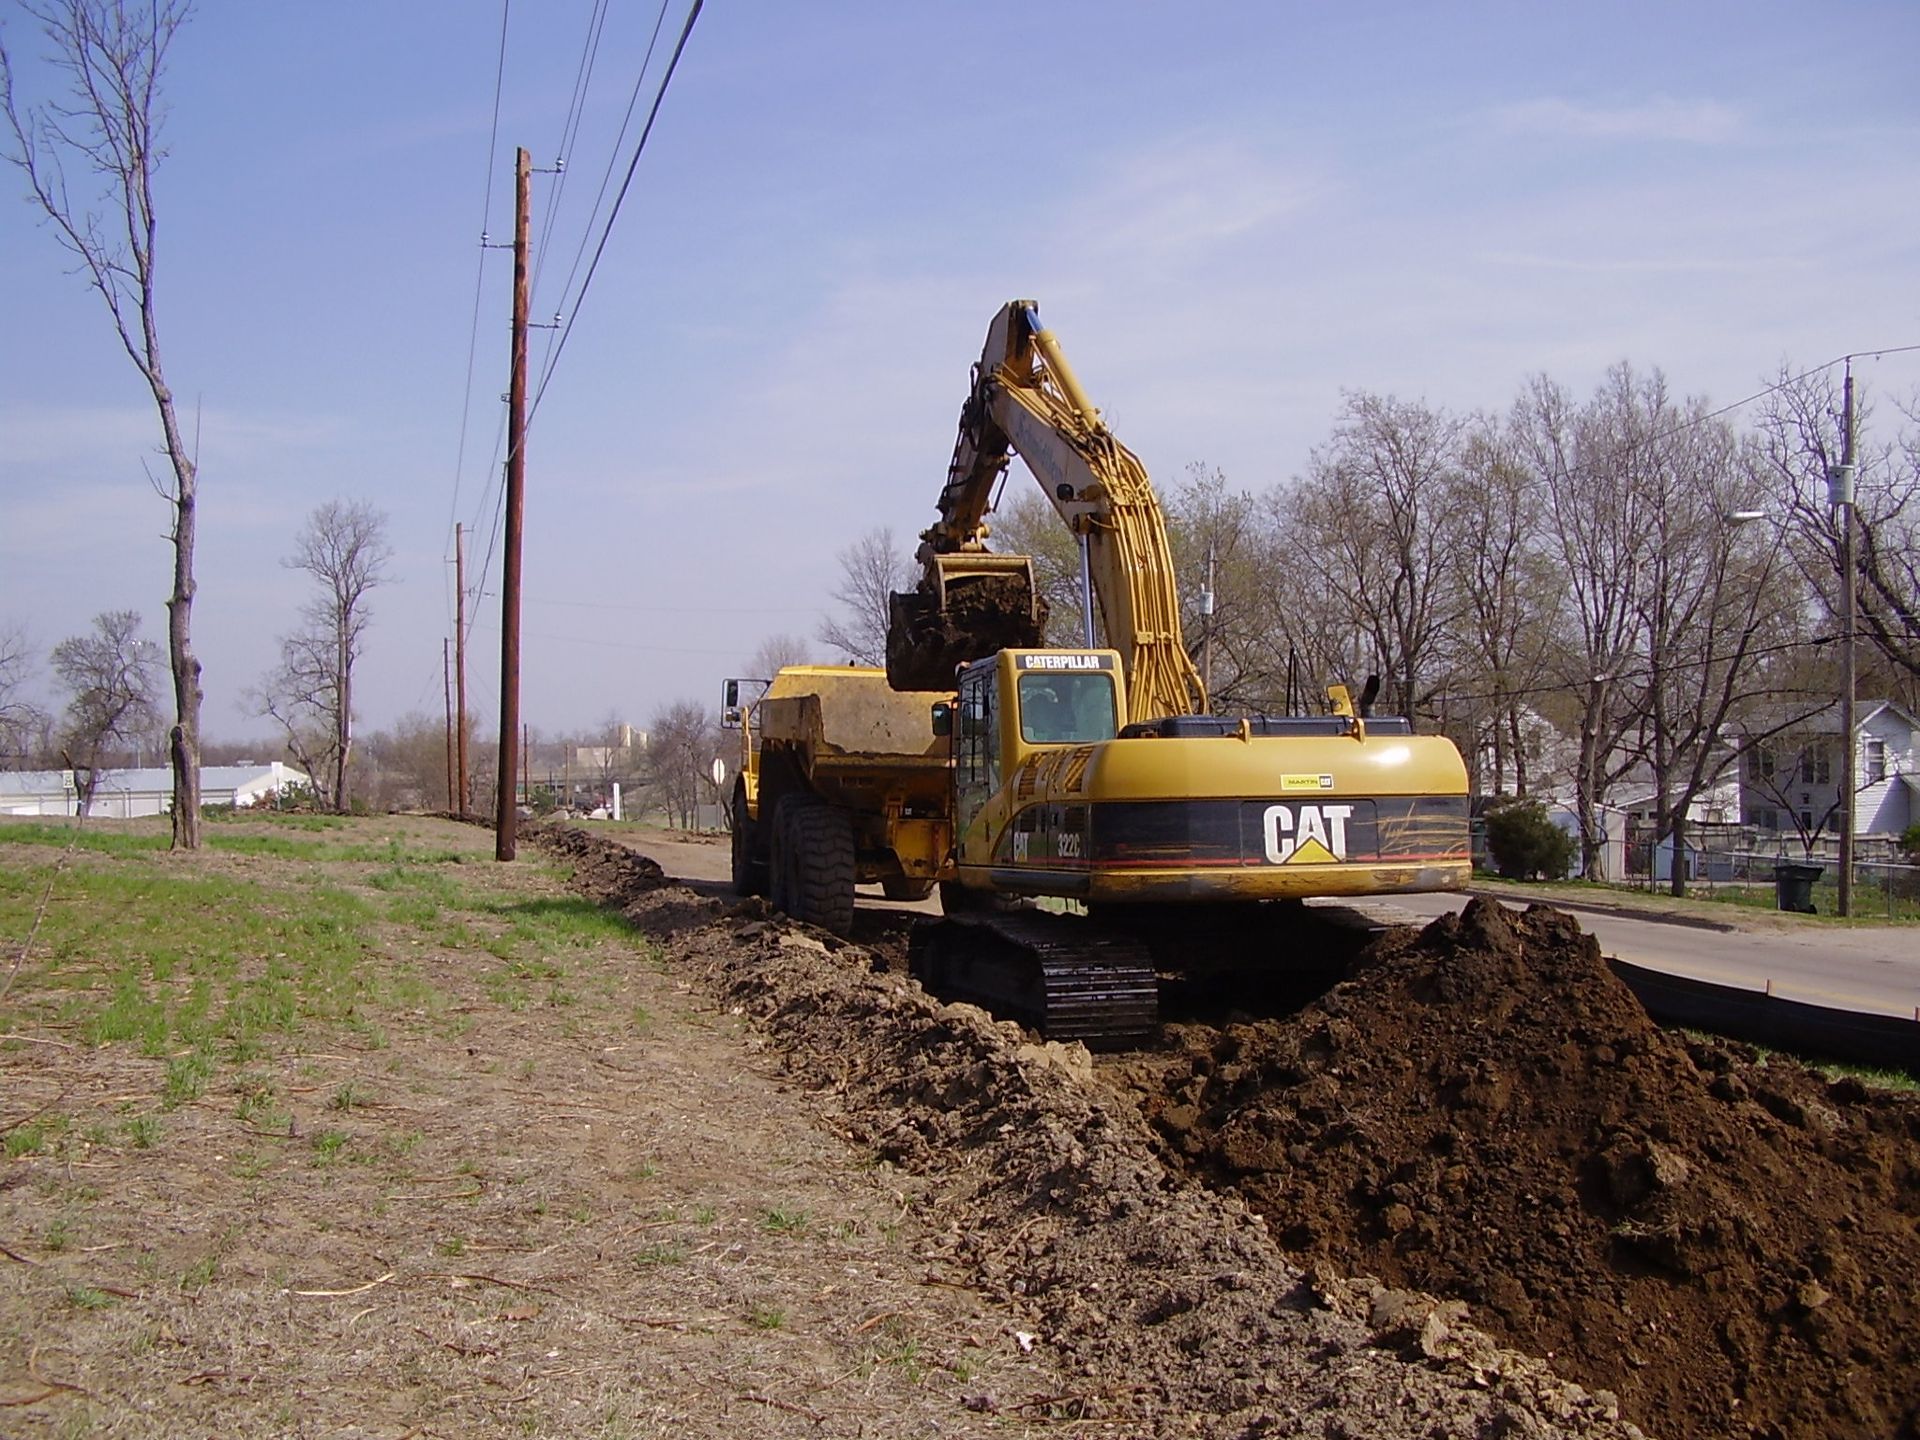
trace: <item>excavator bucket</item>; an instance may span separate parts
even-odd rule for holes
[[[915,590],[890,595],[886,666],[889,685],[896,690],[950,690],[958,666],[1002,649],[1038,646],[1042,640],[1048,608],[1036,585],[1030,556],[961,551],[934,556],[934,567]]]

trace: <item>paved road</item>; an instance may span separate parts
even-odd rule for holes
[[[1920,1017],[1920,929],[1909,927],[1844,927],[1776,917],[1731,931],[1573,909],[1582,926],[1594,935],[1607,955],[1667,972],[1731,986],[1764,989],[1770,981],[1776,994],[1816,1004],[1873,1013]],[[1465,896],[1421,895],[1366,902],[1362,908],[1383,919],[1419,923],[1460,908]]]
[[[1751,917],[1732,911],[1727,923],[1741,928],[1729,931],[1573,909],[1581,924],[1597,938],[1605,954],[1677,975],[1760,990],[1771,981],[1775,993],[1816,1004],[1866,1012],[1913,1016],[1920,1012],[1920,928],[1841,927],[1763,913]],[[726,843],[609,832],[655,859],[675,878],[705,882],[726,881],[730,869]],[[1464,895],[1419,895],[1361,902],[1352,907],[1391,923],[1424,923],[1465,903]],[[883,905],[876,887],[862,887],[862,904]],[[889,906],[937,911],[937,899],[912,906]]]

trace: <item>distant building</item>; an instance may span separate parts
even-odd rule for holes
[[[88,811],[89,818],[130,818],[171,813],[173,781],[170,767],[151,767],[100,771]],[[311,785],[308,775],[278,761],[201,768],[202,804],[250,808],[277,791]],[[77,791],[72,770],[0,772],[0,816],[72,816],[76,809]]]

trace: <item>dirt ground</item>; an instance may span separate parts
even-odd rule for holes
[[[0,1435],[909,1435],[1340,1436],[1913,1435],[1916,1106],[1725,1049],[1668,1041],[1586,982],[1577,945],[1555,919],[1398,938],[1301,1016],[1172,1027],[1163,1049],[1103,1064],[925,995],[902,974],[907,913],[863,910],[853,945],[790,925],[755,903],[666,883],[642,856],[573,831],[523,847],[524,864],[450,866],[464,892],[488,897],[466,944],[441,945],[396,922],[368,926],[368,959],[410,979],[362,998],[357,1014],[220,1073],[188,1104],[159,1104],[169,1057],[81,1043],[29,977],[0,997],[0,1127],[60,1123],[63,1140],[0,1165]],[[487,928],[505,916],[562,913],[576,890],[619,912],[632,929],[528,960]],[[206,854],[185,864],[234,871],[268,897],[306,884],[299,861]],[[423,836],[482,855],[485,833],[418,821]],[[388,871],[339,864],[327,883],[370,886]],[[0,868],[43,862],[0,832]]]

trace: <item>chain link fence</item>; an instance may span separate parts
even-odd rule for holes
[[[1783,908],[1782,900],[1798,894],[1820,914],[1835,914],[1838,902],[1838,855],[1817,851],[1809,856],[1796,845],[1791,852],[1750,849],[1713,849],[1688,847],[1684,858],[1689,896],[1768,908]],[[1853,866],[1852,913],[1855,918],[1920,921],[1920,866],[1891,858],[1856,858]],[[1652,891],[1669,892],[1671,883],[1672,847],[1634,840],[1627,845],[1628,883]]]

